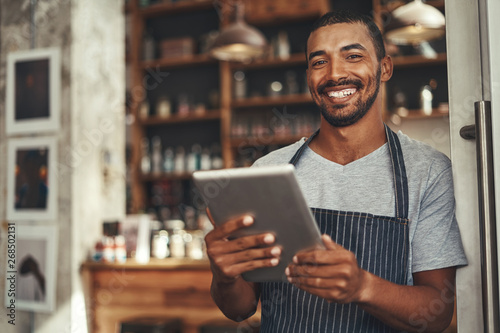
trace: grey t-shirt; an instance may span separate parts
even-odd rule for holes
[[[398,137],[401,143],[407,174],[410,200],[409,205],[409,230],[410,238],[409,267],[412,273],[467,264],[455,215],[455,203],[450,159],[443,154],[425,144],[412,139],[399,132]],[[391,162],[387,143],[369,154],[344,166],[328,160],[317,154],[309,148],[306,149],[296,165],[296,171],[300,186],[310,207],[334,210],[362,212],[385,216],[395,216],[395,196]],[[286,164],[306,140],[302,139],[296,143],[270,153],[256,161],[254,166]],[[412,274],[409,274],[408,284],[413,284]]]

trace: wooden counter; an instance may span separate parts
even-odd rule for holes
[[[85,287],[87,309],[89,318],[90,333],[109,333],[118,332],[119,323],[128,319],[142,317],[173,318],[181,318],[184,324],[184,332],[191,333],[198,333],[200,325],[219,320],[229,322],[215,305],[210,295],[211,272],[208,261],[203,260],[175,259],[152,260],[147,264],[139,264],[133,261],[122,264],[108,264],[88,262],[83,264],[81,272]],[[243,326],[252,323],[239,323]]]

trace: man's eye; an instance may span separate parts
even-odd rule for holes
[[[354,55],[350,55],[346,58],[349,59],[353,59],[362,58],[362,56],[358,54],[352,54]]]
[[[320,60],[315,62],[314,61],[313,66],[322,65],[326,63],[326,61],[324,60]]]

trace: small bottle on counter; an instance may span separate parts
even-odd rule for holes
[[[114,241],[112,237],[109,237],[105,236],[103,240],[104,247],[103,250],[103,261],[107,263],[113,263],[115,260],[115,256]]]
[[[127,258],[127,254],[125,240],[124,236],[120,235],[116,235],[114,240],[115,246],[115,254],[116,262],[121,263],[125,263]]]
[[[155,233],[153,237],[152,246],[152,253],[155,258],[159,259],[163,259],[169,256],[170,254],[169,247],[168,249],[169,237],[168,232],[165,230],[159,230],[161,231]]]
[[[102,241],[100,240],[95,243],[94,251],[92,255],[92,260],[96,262],[100,262],[103,261],[103,257],[104,245]]]
[[[185,245],[184,236],[185,232],[184,230],[180,230],[176,232],[170,237],[170,254],[172,258],[184,258],[185,256]]]

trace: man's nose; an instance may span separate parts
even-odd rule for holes
[[[328,68],[327,74],[329,80],[334,80],[332,81],[337,82],[348,77],[345,64],[339,61],[330,61]]]

